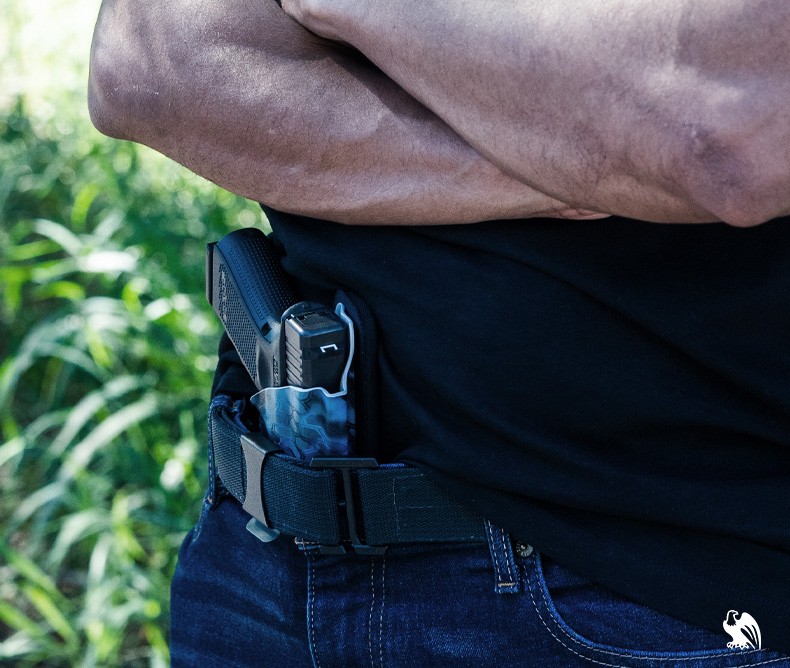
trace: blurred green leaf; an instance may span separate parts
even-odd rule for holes
[[[66,606],[66,601],[60,594],[53,580],[38,566],[31,560],[14,550],[4,545],[0,544],[0,553],[14,572],[28,582],[47,592],[49,596],[56,597],[60,606]]]
[[[71,281],[59,281],[37,287],[35,294],[38,299],[56,298],[63,298],[72,301],[80,301],[85,299],[86,295],[85,288],[79,284]]]
[[[152,664],[155,666],[168,666],[170,657],[169,649],[166,641],[158,626],[150,622],[145,622],[143,627],[150,644],[158,656],[159,662]]]
[[[63,561],[69,549],[77,542],[88,536],[98,533],[108,528],[110,524],[107,514],[97,509],[90,509],[70,514],[65,517],[47,559],[48,565],[58,568]]]
[[[49,449],[52,456],[60,456],[73,441],[77,435],[97,413],[100,410],[107,407],[109,402],[116,400],[133,391],[150,385],[152,378],[141,376],[121,376],[110,380],[98,389],[82,398],[71,411],[62,429],[54,439]]]
[[[23,631],[29,636],[34,637],[44,635],[44,632],[40,630],[35,622],[15,608],[4,601],[0,600],[0,619],[6,624],[13,629]]]
[[[51,240],[45,239],[17,245],[7,249],[8,260],[12,262],[20,262],[33,259],[53,253],[60,249],[59,245]]]
[[[4,309],[12,314],[18,310],[21,302],[22,288],[26,282],[31,278],[32,271],[29,267],[19,266],[8,266],[6,267],[0,267],[0,285],[3,290],[3,303]]]
[[[119,210],[115,209],[111,209],[100,221],[96,226],[92,234],[93,240],[97,245],[110,242],[112,238],[123,226],[125,221],[123,213]]]
[[[35,628],[21,631],[10,636],[0,643],[0,658],[11,659],[25,655],[34,656],[38,653],[45,654],[44,649],[45,645],[54,646],[44,633]],[[0,602],[0,620],[5,621],[10,628],[17,628],[16,624],[21,622],[19,617],[20,613],[7,604]]]
[[[118,410],[105,419],[97,426],[67,454],[58,476],[58,480],[64,480],[72,477],[86,467],[97,451],[125,431],[131,426],[143,421],[156,413],[157,409],[156,397],[152,394],[146,394],[143,398]]]
[[[0,622],[6,637],[0,644],[0,664],[8,658],[15,668],[137,667],[162,668],[168,664],[169,583],[184,534],[198,516],[205,484],[205,418],[220,326],[203,296],[204,246],[240,225],[265,224],[259,207],[218,188],[144,147],[103,137],[91,127],[84,99],[91,28],[101,0],[3,0],[0,41],[5,49],[0,64],[0,280],[0,524],[0,538],[13,553],[4,559]]]
[[[22,588],[24,593],[39,612],[50,625],[53,630],[65,640],[67,644],[73,647],[77,642],[77,635],[65,616],[57,606],[47,592],[32,585],[27,585]]]
[[[76,230],[81,231],[85,230],[88,211],[95,198],[100,194],[101,189],[98,183],[92,182],[84,185],[77,194],[74,200],[71,217],[71,227]]]
[[[17,505],[8,522],[9,526],[14,528],[29,518],[35,513],[48,504],[53,504],[63,497],[66,487],[64,481],[59,481],[52,482],[32,491]]]
[[[100,537],[92,551],[90,556],[87,576],[89,589],[94,588],[104,579],[111,550],[113,543],[113,536],[106,533]]]
[[[44,219],[33,220],[33,229],[36,233],[49,239],[57,244],[66,252],[75,257],[79,255],[85,245],[72,231],[61,224]]]
[[[20,437],[16,437],[0,445],[0,469],[7,463],[24,452],[25,444],[25,439]]]

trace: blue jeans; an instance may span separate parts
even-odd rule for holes
[[[529,667],[716,668],[736,666],[790,668],[789,658],[767,650],[727,650],[728,635],[695,627],[614,594],[544,558],[527,546],[512,544],[504,532],[488,524],[488,544],[446,543],[393,546],[382,556],[322,556],[313,545],[284,536],[265,544],[245,530],[249,518],[234,498],[208,495],[199,521],[183,542],[172,587],[172,666],[243,668],[262,666],[331,668],[417,666],[453,667]]]

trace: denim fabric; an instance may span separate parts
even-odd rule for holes
[[[261,666],[330,668],[416,666],[454,667],[540,667],[707,668],[768,666],[790,668],[789,658],[767,650],[727,650],[728,635],[704,630],[659,613],[607,591],[517,543],[514,550],[507,535],[490,525],[489,544],[440,543],[390,547],[385,555],[373,557],[321,555],[315,546],[284,536],[265,544],[245,530],[249,518],[233,498],[205,504],[199,522],[182,543],[172,589],[172,667],[228,668]]]

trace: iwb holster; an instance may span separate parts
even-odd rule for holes
[[[249,410],[249,399],[257,390],[232,347],[226,342],[221,347],[209,417],[210,497],[234,496],[253,517],[248,528],[262,540],[270,540],[282,533],[317,544],[323,553],[345,553],[349,548],[361,554],[379,554],[392,544],[422,542],[461,541],[477,542],[486,540],[484,520],[441,490],[419,469],[401,464],[378,464],[375,455],[378,438],[378,394],[375,352],[375,323],[365,304],[355,297],[339,293],[336,301],[341,301],[353,322],[358,343],[354,366],[354,410],[356,414],[356,457],[315,457],[308,463],[285,454],[261,432],[258,411]]]

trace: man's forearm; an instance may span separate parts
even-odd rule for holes
[[[752,224],[790,211],[790,5],[784,0],[669,0],[657,3],[652,0],[507,0],[495,3],[482,0],[283,0],[283,7],[313,31],[354,45],[485,154],[542,191],[575,205],[653,220],[679,220],[716,216],[736,224]]]
[[[149,145],[231,191],[283,210],[349,223],[397,224],[474,222],[487,219],[548,214],[572,215],[567,206],[509,177],[478,154],[447,125],[355,52],[320,40],[287,17],[272,0],[248,4],[232,0],[202,4],[188,0],[166,3],[105,0],[94,37],[89,102],[94,122],[104,133]]]

